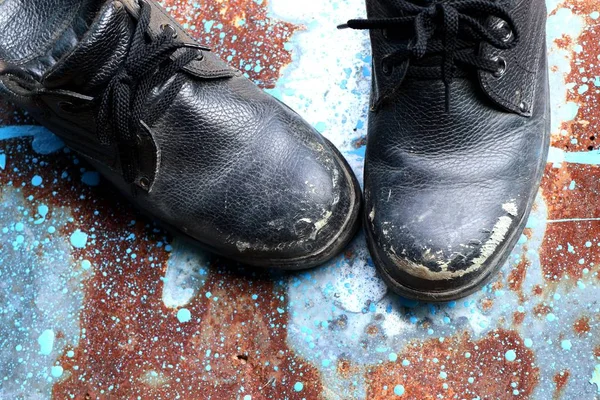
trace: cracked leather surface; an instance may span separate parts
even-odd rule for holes
[[[545,15],[545,6],[542,0],[521,0],[515,10],[529,10],[517,20],[523,39],[510,56],[518,62],[508,64],[508,69],[502,80],[493,81],[493,76],[484,79],[494,83],[482,88],[475,73],[452,83],[451,112],[445,113],[445,89],[441,80],[405,79],[392,100],[378,111],[370,114],[365,173],[365,209],[369,241],[376,263],[404,295],[434,300],[452,291],[473,290],[500,266],[520,235],[536,194],[545,164],[549,137],[548,81],[545,53],[545,24],[530,23],[538,14]],[[371,31],[375,77],[373,96],[398,84],[398,79],[402,79],[406,66],[401,66],[388,76],[381,71],[381,57],[389,51],[390,46],[380,31]],[[516,87],[527,88],[526,92],[532,95],[532,115],[528,117],[500,106],[496,93],[513,93]],[[369,17],[383,16],[385,0],[368,0]],[[516,64],[527,65],[530,73],[524,74],[522,68],[510,68]],[[521,98],[512,98],[512,104],[518,104]]]
[[[151,192],[125,183],[121,175],[116,148],[101,146],[95,136],[96,97],[119,68],[126,55],[136,16],[136,3],[107,1],[94,13],[88,12],[99,3],[67,0],[47,0],[33,3],[16,0],[7,0],[0,4],[0,15],[17,14],[29,19],[30,14],[47,23],[3,30],[0,45],[0,93],[27,110],[37,119],[64,139],[67,144],[82,154],[136,205],[145,212],[161,220],[166,226],[193,238],[205,247],[223,255],[252,264],[298,268],[310,267],[325,261],[342,248],[350,239],[355,231],[360,199],[359,189],[351,170],[336,149],[293,111],[261,90],[210,52],[203,52],[203,58],[192,62],[185,70],[188,79],[173,103],[146,132],[139,133],[142,164],[153,179]],[[151,31],[155,32],[165,23],[175,26],[175,22],[154,2],[148,2],[153,6]],[[40,41],[34,49],[21,44],[36,38],[49,36],[55,41]],[[185,41],[193,40],[177,25],[178,37]],[[163,87],[155,90],[151,96],[159,97]],[[71,24],[64,29],[65,20]]]

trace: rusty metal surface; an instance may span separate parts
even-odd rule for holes
[[[549,11],[548,35],[553,113],[553,145],[541,191],[524,235],[499,276],[481,291],[462,301],[434,305],[414,302],[389,294],[374,270],[361,236],[341,255],[321,268],[292,274],[253,270],[216,258],[170,236],[134,210],[60,141],[7,104],[0,104],[0,398],[5,399],[331,399],[530,399],[600,399],[600,168],[600,5],[594,0],[547,0]],[[167,0],[165,6],[194,36],[212,44],[220,54],[277,97],[291,105],[341,148],[361,179],[370,82],[370,56],[366,33],[335,31],[335,24],[363,14],[363,0],[271,0],[193,1]]]

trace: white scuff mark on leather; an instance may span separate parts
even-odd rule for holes
[[[465,273],[471,272],[481,267],[492,255],[505,238],[512,224],[512,218],[509,216],[502,216],[495,225],[491,235],[487,242],[482,247],[480,256],[473,260],[473,265]]]
[[[438,281],[455,279],[479,270],[503,242],[512,224],[513,220],[510,216],[503,216],[498,219],[492,231],[491,236],[481,248],[479,257],[474,259],[470,267],[462,270],[454,271],[449,270],[450,261],[437,264],[441,271],[433,271],[427,267],[397,256],[392,248],[391,250],[394,255],[397,263],[403,267],[404,271],[416,277],[424,279]],[[427,256],[431,254],[431,250],[427,249],[423,254]]]
[[[375,215],[375,209],[373,208],[369,214],[369,219],[372,223],[374,221]]]
[[[236,246],[238,250],[238,251],[243,252],[251,248],[252,245],[251,244],[247,242],[243,242],[239,241],[240,242],[236,242]]]
[[[511,201],[506,203],[502,205],[502,208],[509,214],[514,217],[516,217],[518,214],[518,209],[514,201],[514,200]]]
[[[315,222],[314,223],[315,231],[314,229],[313,235],[313,239],[317,237],[316,236],[321,229],[326,226],[333,213],[330,211],[326,211],[321,219]]]
[[[433,214],[433,210],[429,209],[431,210],[429,210],[423,214],[421,214],[418,218],[418,222],[422,222],[432,214]]]

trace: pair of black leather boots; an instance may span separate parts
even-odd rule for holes
[[[82,155],[136,205],[174,231],[192,238],[213,252],[247,264],[292,269],[309,268],[329,260],[351,240],[363,218],[373,260],[392,289],[403,296],[425,300],[450,300],[473,292],[495,274],[518,239],[530,211],[545,164],[549,138],[548,82],[545,49],[545,6],[543,0],[367,0],[368,20],[350,20],[346,27],[371,30],[374,74],[365,171],[365,204],[363,209],[359,184],[342,155],[290,108],[270,97],[204,47],[196,42],[153,0],[5,0],[0,3],[0,95],[23,108]]]

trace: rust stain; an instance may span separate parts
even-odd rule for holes
[[[586,316],[582,316],[584,317],[579,318],[574,324],[573,328],[575,332],[581,336],[582,336],[590,332],[591,328],[589,322],[590,322],[590,318]]]
[[[598,248],[600,241],[600,221],[567,221],[571,219],[594,218],[600,216],[600,203],[596,200],[600,189],[600,167],[591,165],[569,164],[565,163],[559,168],[547,167],[542,187],[548,207],[548,220],[555,221],[548,224],[542,246],[539,253],[544,277],[549,281],[558,281],[566,275],[575,282],[582,277],[585,268],[591,269],[600,262],[600,252]]]
[[[255,399],[286,398],[290,399],[319,398],[322,388],[318,371],[288,348],[286,343],[287,309],[286,288],[273,282],[272,277],[229,271],[218,260],[206,275],[202,293],[186,305],[192,316],[191,322],[181,323],[176,317],[177,310],[167,309],[161,299],[164,272],[169,254],[166,247],[171,238],[140,215],[103,183],[95,189],[80,182],[85,167],[75,154],[34,155],[22,148],[29,148],[31,139],[2,140],[0,152],[11,154],[7,161],[7,171],[18,167],[18,173],[0,174],[0,184],[5,188],[10,182],[26,196],[33,193],[53,207],[68,207],[73,215],[72,223],[58,232],[66,236],[76,229],[90,233],[88,247],[73,252],[78,266],[84,258],[93,264],[94,274],[84,285],[85,298],[81,316],[81,337],[77,348],[67,348],[58,361],[64,369],[63,378],[53,386],[53,397],[61,399],[162,398],[195,398],[199,397],[228,398],[248,393]],[[273,87],[282,67],[291,61],[291,54],[283,45],[299,27],[267,18],[267,4],[249,0],[240,0],[232,3],[214,2],[197,10],[187,3],[169,0],[172,14],[195,36],[216,45],[221,56],[244,71],[262,87]],[[0,103],[0,125],[33,124],[31,120],[8,103]],[[34,174],[41,175],[45,184],[32,190],[29,184]],[[204,33],[204,21],[214,20],[213,29]],[[303,389],[297,393],[294,389],[295,382],[303,382]],[[70,358],[66,351],[74,351]]]
[[[530,261],[523,257],[521,260],[511,271],[508,278],[508,287],[513,291],[517,292],[521,290],[526,276],[527,270],[531,264]],[[525,247],[524,254],[527,250]]]
[[[337,364],[337,371],[340,376],[345,379],[349,378],[351,375],[356,374],[359,370],[359,368],[352,363],[349,359],[345,358],[339,358]]]
[[[58,361],[64,369],[64,378],[53,387],[53,397],[59,399],[73,398],[77,399],[146,398],[192,398],[200,392],[217,398],[224,393],[238,393],[241,387],[255,399],[267,399],[282,396],[292,399],[319,398],[322,388],[318,371],[291,351],[286,344],[287,307],[286,288],[275,284],[270,276],[233,271],[218,261],[209,268],[201,294],[185,306],[193,316],[189,323],[180,323],[176,316],[177,311],[166,308],[161,299],[164,272],[169,254],[165,248],[170,239],[106,186],[90,187],[81,182],[82,165],[74,153],[39,155],[23,149],[29,148],[31,139],[13,139],[0,142],[0,152],[8,153],[7,168],[18,168],[18,173],[0,174],[0,187],[12,186],[20,189],[25,197],[33,194],[55,208],[69,207],[74,221],[60,232],[67,237],[75,228],[91,234],[86,249],[74,250],[75,268],[80,268],[82,259],[90,260],[94,271],[93,277],[85,282],[85,298],[80,320],[81,338],[77,348],[67,348]],[[47,184],[33,189],[29,183],[34,174],[39,174]],[[295,392],[293,388],[296,382],[303,382],[302,392]],[[74,352],[73,358],[66,355],[69,350]],[[31,162],[32,157],[37,159],[37,165]]]
[[[208,277],[201,295],[196,297],[186,307],[193,317],[189,323],[180,323],[176,317],[176,311],[167,309],[160,299],[163,267],[150,268],[141,262],[124,265],[118,276],[97,273],[88,285],[82,325],[86,333],[75,353],[75,358],[62,357],[61,364],[70,374],[68,378],[55,385],[53,395],[57,398],[67,398],[71,395],[82,396],[89,393],[92,397],[107,398],[133,398],[137,396],[157,398],[192,398],[199,392],[204,397],[219,398],[247,394],[258,399],[268,399],[280,396],[292,399],[319,398],[322,389],[318,371],[296,356],[285,344],[287,316],[277,310],[285,306],[285,287],[274,288],[270,279],[261,279],[237,273],[220,271],[226,266],[216,265]],[[106,294],[106,286],[119,293],[119,302],[111,301]],[[304,385],[301,393],[295,392],[293,387],[298,380]],[[259,294],[257,299],[252,299],[252,294]]]
[[[600,52],[600,44],[597,39],[600,33],[598,24],[589,16],[592,12],[597,10],[597,1],[583,0],[571,0],[563,6],[572,9],[573,13],[585,19],[585,28],[577,42],[584,46],[584,51],[574,53],[571,71],[566,80],[567,84],[574,85],[568,90],[567,101],[577,103],[579,107],[579,112],[575,120],[563,124],[561,134],[553,137],[553,146],[570,151],[585,151],[598,149],[599,143],[595,135],[600,131],[600,116],[597,112],[598,102],[600,98],[600,93],[594,83],[596,72],[587,68],[597,63],[597,56]],[[562,49],[568,50],[573,48],[572,39],[564,36],[554,41],[556,45]]]
[[[563,390],[567,383],[570,376],[570,372],[569,370],[565,370],[560,372],[555,375],[553,380],[554,380],[556,387],[556,392],[554,396],[555,400],[556,399],[560,398]]]
[[[589,15],[597,9],[597,2],[588,0],[572,0],[562,5],[569,8],[577,15],[584,19],[585,27],[578,41],[583,47],[583,51],[573,52],[571,71],[565,80],[569,86],[566,101],[576,103],[579,107],[579,112],[574,121],[563,123],[560,132],[555,132],[552,141],[553,146],[572,152],[582,152],[595,150],[599,148],[600,115],[597,111],[599,106],[600,94],[596,72],[589,67],[597,64],[597,56],[600,52],[600,44],[597,39],[599,26]],[[600,252],[597,247],[600,233],[600,222],[596,221],[549,222],[540,253],[540,259],[545,280],[553,282],[558,281],[565,277],[569,277],[571,282],[575,282],[582,277],[586,268],[591,269],[600,262]],[[597,196],[600,191],[600,170],[599,166],[569,164],[565,163],[559,168],[547,167],[542,186],[543,193],[548,207],[548,217],[550,221],[575,219],[596,218],[600,217],[600,204],[597,200]],[[555,41],[555,45],[564,50],[573,51],[574,44],[571,37],[563,36]]]
[[[480,301],[480,309],[485,312],[489,312],[492,308],[494,304],[494,303],[493,299],[489,298],[485,297],[487,298],[482,298]]]
[[[544,303],[543,304],[539,304],[534,307],[533,308],[533,312],[536,317],[540,318],[547,315],[552,311],[551,307]]]
[[[539,381],[539,369],[535,364],[534,353],[523,345],[523,341],[516,332],[499,329],[491,332],[480,340],[474,342],[468,333],[446,339],[442,342],[436,339],[432,339],[422,342],[413,342],[407,345],[399,359],[407,359],[410,363],[406,368],[399,363],[389,362],[375,368],[367,373],[368,389],[367,398],[374,400],[394,398],[394,388],[398,385],[402,385],[405,391],[403,398],[409,399],[426,400],[441,398],[462,398],[466,397],[497,398],[506,398],[508,393],[512,399],[528,399]],[[517,358],[513,361],[508,361],[504,355],[510,350],[514,351]]]
[[[513,321],[514,325],[521,325],[523,322],[525,317],[525,313],[523,312],[514,312],[513,315]]]
[[[281,69],[291,62],[291,52],[284,47],[295,31],[302,28],[291,23],[273,20],[267,16],[268,6],[267,1],[241,0],[203,2],[200,9],[190,2],[178,0],[162,1],[167,6],[167,10],[186,28],[189,33],[201,42],[210,45],[221,58],[244,72],[261,87],[273,88],[280,74]]]
[[[366,333],[370,336],[375,336],[379,333],[379,329],[377,325],[368,325],[366,329]]]

